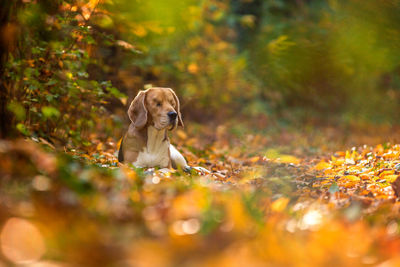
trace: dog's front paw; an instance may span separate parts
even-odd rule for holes
[[[183,170],[183,171],[187,173],[191,173],[191,172],[193,168],[188,165],[184,167]]]

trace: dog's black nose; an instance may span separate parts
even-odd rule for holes
[[[177,115],[177,113],[172,111],[170,112],[167,113],[167,114],[170,120],[172,121],[176,119]]]

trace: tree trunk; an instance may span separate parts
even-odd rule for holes
[[[17,35],[17,23],[16,18],[17,8],[20,6],[21,2],[20,0],[14,1],[4,0],[0,0],[0,7],[1,5],[0,14],[0,138],[5,138],[10,136],[12,129],[11,125],[12,117],[12,113],[8,111],[7,107],[9,100],[9,94],[4,77],[5,71],[5,66],[8,59],[9,53],[12,52],[15,47]]]

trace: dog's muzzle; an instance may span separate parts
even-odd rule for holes
[[[173,111],[169,112],[167,114],[169,118],[170,122],[170,123],[174,123],[177,117],[177,113]]]

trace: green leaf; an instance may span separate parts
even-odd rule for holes
[[[43,114],[45,118],[49,118],[53,117],[58,118],[60,116],[60,112],[55,108],[54,107],[46,106],[47,107],[42,107],[42,114]]]
[[[47,95],[45,97],[48,102],[51,102],[54,98],[55,97],[51,94]]]
[[[45,84],[48,86],[54,85],[58,83],[59,82],[55,79],[51,79]]]
[[[333,183],[330,187],[328,191],[333,194],[334,193],[339,191],[339,188],[337,184],[335,183]]]
[[[25,120],[26,116],[26,112],[24,107],[19,103],[15,101],[13,101],[7,105],[7,109],[14,113],[15,116],[18,121],[22,121]]]
[[[126,95],[120,92],[117,88],[113,87],[109,87],[107,88],[112,96],[117,97],[117,98],[126,97]]]
[[[17,130],[21,132],[21,133],[25,135],[29,135],[29,132],[25,125],[21,123],[18,123],[16,126]]]
[[[96,42],[93,38],[92,36],[88,35],[83,38],[83,42],[86,42],[88,44],[96,44]]]

